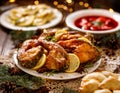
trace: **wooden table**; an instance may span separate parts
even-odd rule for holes
[[[11,36],[5,31],[6,30],[1,27],[0,28],[0,55],[7,55],[12,48],[14,48],[13,41],[12,43]],[[8,29],[8,31],[9,31],[9,30]]]

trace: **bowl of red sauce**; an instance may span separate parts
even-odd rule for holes
[[[109,10],[103,9],[83,9],[85,10],[80,10],[72,13],[67,16],[65,21],[68,27],[72,28],[72,29],[80,31],[85,33],[87,32],[95,34],[99,34],[108,33],[116,32],[116,31],[120,30],[120,14],[116,12],[110,12]]]

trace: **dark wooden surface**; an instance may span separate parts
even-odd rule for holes
[[[7,55],[12,48],[14,47],[13,42],[12,43],[11,37],[8,33],[4,31],[4,28],[3,30],[1,26],[0,29],[0,55]]]

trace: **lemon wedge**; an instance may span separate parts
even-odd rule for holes
[[[67,31],[63,29],[61,30],[56,31],[55,36],[56,39],[58,39],[62,34],[67,32]]]
[[[39,60],[35,67],[31,68],[34,70],[37,70],[43,66],[45,64],[46,60],[46,55],[44,53],[41,58]]]
[[[91,41],[84,37],[80,37],[82,38],[77,38],[80,40],[86,42],[90,44],[92,44]]]
[[[70,63],[68,69],[65,70],[65,72],[69,72],[70,73],[74,72],[79,68],[80,62],[79,58],[77,57],[78,56],[73,53],[70,53],[68,54],[69,56]]]

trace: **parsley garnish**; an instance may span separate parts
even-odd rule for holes
[[[92,24],[96,26],[100,26],[104,23],[100,22],[93,21]]]

